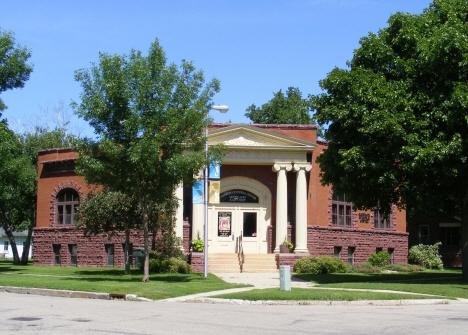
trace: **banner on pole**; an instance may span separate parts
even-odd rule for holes
[[[204,203],[203,184],[203,180],[196,180],[192,188],[192,203],[195,204],[202,204]]]
[[[209,203],[214,204],[219,204],[220,202],[220,181],[210,181],[209,188]]]

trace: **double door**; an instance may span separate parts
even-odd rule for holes
[[[234,206],[216,207],[211,210],[209,216],[210,220],[210,252],[217,253],[235,253],[237,244],[239,243],[239,237],[242,237],[242,244],[244,253],[259,253],[266,252],[266,227],[262,216],[263,212],[261,208],[254,207]]]

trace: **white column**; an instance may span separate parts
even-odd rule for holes
[[[204,204],[193,204],[192,207],[192,240],[196,240],[197,238],[197,233],[203,242],[204,238]]]
[[[274,252],[279,252],[279,245],[282,244],[287,236],[287,183],[286,172],[292,169],[292,164],[275,164],[272,171],[277,172],[277,180],[276,203],[276,243]]]
[[[176,236],[182,239],[183,241],[183,224],[184,220],[183,215],[183,184],[182,182],[176,187],[175,192],[175,196],[177,200],[178,204],[178,206],[175,215],[175,228],[174,226]],[[183,250],[183,244],[180,249]]]
[[[307,243],[307,185],[306,172],[310,172],[311,168],[311,165],[307,163],[295,163],[294,166],[294,170],[296,174],[296,240],[295,253],[301,253],[308,252]]]

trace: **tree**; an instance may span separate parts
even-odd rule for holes
[[[0,93],[15,88],[22,88],[29,77],[33,69],[33,65],[26,62],[31,57],[31,51],[25,47],[19,45],[15,46],[15,40],[14,33],[10,31],[4,31],[0,30]],[[7,108],[0,97],[0,118],[2,114],[1,112]]]
[[[100,185],[133,197],[138,200],[142,215],[145,256],[143,282],[149,281],[149,256],[148,258],[150,220],[166,200],[173,197],[173,193],[176,186],[208,163],[204,153],[204,142],[203,129],[206,124],[207,107],[211,104],[211,98],[219,89],[219,82],[215,79],[204,86],[204,79],[202,71],[197,71],[192,63],[183,61],[179,68],[174,64],[167,65],[164,52],[157,39],[151,46],[148,56],[144,57],[141,52],[132,50],[128,56],[100,54],[99,64],[93,64],[91,69],[83,69],[76,72],[75,79],[82,85],[81,104],[72,103],[75,112],[92,126],[99,138],[95,140],[87,139],[78,146],[77,172],[83,175],[89,184]],[[214,150],[211,155],[213,160],[221,160],[221,150]]]
[[[356,50],[347,70],[335,68],[319,85],[327,92],[313,98],[313,104],[319,124],[330,124],[324,136],[329,142],[328,148],[317,160],[321,167],[323,184],[332,184],[335,192],[347,194],[357,208],[376,208],[388,214],[392,203],[404,208],[430,210],[460,210],[462,224],[463,280],[468,282],[468,177],[468,120],[467,116],[468,98],[468,3],[464,0],[435,0],[421,15],[397,13],[391,16],[387,27],[360,40],[360,48]]]
[[[9,239],[13,254],[13,264],[27,264],[33,229],[35,225],[37,189],[37,174],[38,150],[68,146],[72,145],[73,137],[65,134],[64,130],[56,129],[51,131],[41,128],[36,128],[35,132],[16,136],[8,127],[6,122],[0,122],[0,224]],[[15,231],[28,231],[22,255],[20,259],[13,234]]]
[[[81,202],[78,213],[78,224],[76,228],[84,232],[85,236],[96,235],[105,232],[111,235],[123,230],[125,234],[125,244],[124,253],[125,271],[130,273],[129,251],[130,229],[138,228],[142,220],[137,200],[119,192],[113,192],[106,188],[102,190],[90,192],[85,200]]]
[[[262,124],[316,124],[315,120],[310,114],[312,110],[311,99],[303,99],[302,94],[298,88],[293,87],[289,87],[285,94],[280,90],[274,94],[274,97],[268,102],[259,107],[253,104],[246,109],[247,113],[244,114],[255,123]],[[318,134],[322,136],[321,130],[320,128]]]

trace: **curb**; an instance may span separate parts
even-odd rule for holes
[[[441,299],[415,299],[393,300],[369,300],[347,301],[337,301],[305,300],[258,300],[252,301],[248,300],[234,299],[206,298],[196,298],[185,302],[194,303],[228,304],[237,305],[252,305],[261,306],[284,305],[318,306],[398,306],[421,305],[436,305],[457,304],[466,303],[457,300]]]
[[[97,299],[106,300],[120,300],[143,301],[153,301],[145,298],[138,297],[131,294],[125,295],[94,292],[79,291],[63,290],[45,289],[37,288],[26,288],[6,286],[0,286],[0,292],[14,293],[19,294],[26,294],[48,296],[58,297],[73,298]]]

